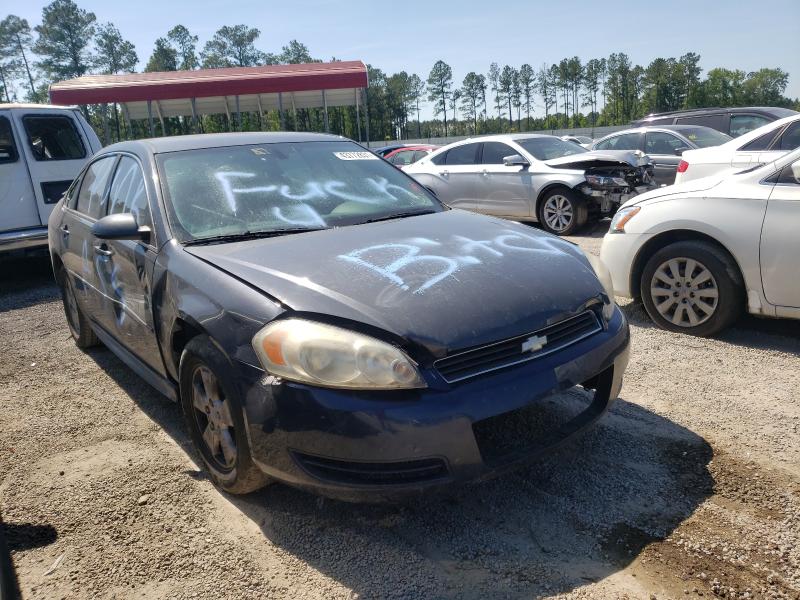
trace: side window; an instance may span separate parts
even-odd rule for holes
[[[16,162],[18,157],[10,122],[6,117],[0,115],[0,164]]]
[[[439,154],[432,158],[431,157],[431,162],[436,165],[442,165],[446,164],[447,156],[449,153],[449,151],[447,151]]]
[[[104,206],[103,203],[107,186],[116,157],[110,156],[99,160],[91,164],[87,169],[83,179],[78,197],[76,209],[79,212],[96,219],[102,215]]]
[[[487,142],[483,144],[482,164],[502,165],[504,157],[519,153],[506,144],[499,142]]]
[[[698,126],[705,126],[724,132],[728,129],[726,121],[726,115],[718,114],[704,114],[695,116],[679,117],[676,120],[676,124]]]
[[[414,152],[414,154],[412,162],[416,162],[416,161],[420,160],[429,154],[430,152],[423,150],[419,150]]]
[[[480,145],[477,143],[472,143],[455,147],[448,151],[445,165],[472,165],[477,164],[477,151]]]
[[[777,183],[782,184],[800,185],[800,180],[796,177],[795,172],[792,164],[787,164],[781,171],[779,177],[778,175]]]
[[[413,159],[414,151],[400,151],[392,156],[389,160],[392,164],[397,165],[407,165],[412,163]]]
[[[766,117],[757,115],[733,114],[730,119],[729,134],[733,137],[737,137],[764,125],[770,122]]]
[[[776,149],[787,151],[793,150],[800,147],[800,122],[794,122],[787,128],[776,146]]]
[[[144,178],[141,169],[136,161],[128,156],[123,156],[118,166],[110,189],[108,214],[125,213],[133,213],[139,226],[151,226],[152,222],[148,202]]]
[[[776,131],[771,131],[765,134],[764,134],[744,145],[738,150],[745,151],[764,151],[769,147],[776,135]]]
[[[87,155],[83,143],[72,119],[64,116],[29,116],[23,117],[23,123],[34,158],[38,161],[82,159]]]
[[[640,133],[630,133],[628,134],[622,134],[608,139],[598,144],[596,149],[601,150],[635,150],[639,149]]]
[[[675,136],[664,132],[647,132],[645,135],[645,153],[659,155],[675,155],[675,150],[682,147],[687,148],[687,144]]]

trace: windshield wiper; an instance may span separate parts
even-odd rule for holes
[[[420,211],[411,211],[395,213],[388,215],[359,222],[361,223],[370,223],[409,217],[421,215],[433,214],[438,211],[430,210],[424,210]]]
[[[280,236],[290,234],[321,230],[326,228],[319,227],[313,228],[287,228],[274,230],[252,231],[248,231],[231,234],[212,236],[194,239],[184,242],[184,245],[200,245],[222,243]]]

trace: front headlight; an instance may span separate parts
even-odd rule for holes
[[[371,337],[329,325],[298,319],[287,319],[269,323],[254,336],[252,345],[263,367],[271,374],[290,380],[326,387],[354,389],[405,389],[425,387],[416,364],[399,349],[387,343]]]
[[[612,219],[609,229],[610,233],[625,233],[625,225],[641,210],[641,206],[630,206],[618,210]]]
[[[584,253],[592,267],[598,279],[602,285],[609,299],[608,303],[604,304],[603,309],[603,315],[606,320],[610,320],[613,314],[615,303],[615,297],[612,277],[609,270],[600,258],[590,253]]]

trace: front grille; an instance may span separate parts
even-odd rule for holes
[[[312,475],[318,478],[343,484],[368,485],[395,485],[419,483],[444,478],[449,474],[445,461],[439,458],[430,458],[399,462],[370,462],[346,461],[304,454],[296,452],[294,454],[302,467]]]
[[[451,383],[463,380],[484,373],[528,361],[553,353],[603,330],[601,325],[594,311],[588,310],[578,315],[561,321],[531,333],[519,336],[440,359],[433,364],[446,381]],[[539,349],[525,349],[524,344],[530,340],[544,342]]]

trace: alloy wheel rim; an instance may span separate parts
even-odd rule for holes
[[[216,377],[206,366],[200,365],[194,371],[192,377],[192,400],[195,422],[208,455],[221,470],[229,471],[235,466],[237,453],[234,425],[228,400],[224,397]]]
[[[678,257],[667,260],[656,269],[651,281],[650,295],[656,309],[661,316],[674,325],[687,328],[701,325],[710,319],[716,311],[719,303],[719,290],[714,276],[707,267],[695,259],[684,257]]]
[[[573,219],[573,209],[572,204],[569,199],[562,195],[557,194],[550,197],[545,203],[543,212],[546,224],[554,231],[564,231],[569,227]]]

